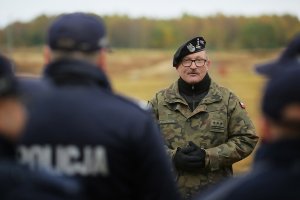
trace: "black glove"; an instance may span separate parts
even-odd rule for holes
[[[188,147],[184,148],[183,147],[183,152],[189,155],[198,156],[205,161],[205,158],[206,154],[205,150],[198,146],[194,143],[191,141],[189,141],[189,143]],[[186,148],[186,152],[185,150]],[[190,150],[191,149],[193,150]]]
[[[195,172],[200,170],[200,169],[205,167],[205,151],[196,145],[192,142],[191,143],[190,141],[189,146],[182,148],[178,147],[173,159],[175,166],[178,170],[181,170],[191,172]]]

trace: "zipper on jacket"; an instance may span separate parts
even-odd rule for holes
[[[195,93],[194,88],[195,90],[194,85],[192,85],[193,97],[193,105],[192,103],[193,107],[192,111],[196,110],[195,109]]]

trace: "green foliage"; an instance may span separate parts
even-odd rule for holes
[[[243,17],[239,16],[226,16],[219,14],[207,17],[199,17],[185,14],[180,18],[166,20],[160,19],[138,18],[133,19],[126,16],[115,15],[103,17],[108,29],[109,38],[113,47],[128,48],[156,48],[173,49],[177,47],[185,41],[197,35],[202,35],[208,42],[207,44],[209,49],[247,49],[266,48],[264,49],[276,48],[284,46],[296,33],[300,32],[299,20],[297,17],[289,15],[277,16]],[[4,49],[10,46],[16,47],[27,46],[39,46],[43,44],[45,40],[46,32],[48,26],[54,18],[43,15],[28,23],[16,22],[0,30],[0,49]]]
[[[278,46],[276,43],[277,43],[275,32],[272,26],[268,24],[264,24],[255,22],[251,22],[246,24],[242,27],[240,39],[240,43],[243,48],[248,48],[252,49],[258,47],[258,46],[262,48],[270,48]]]

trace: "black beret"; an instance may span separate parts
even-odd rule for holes
[[[264,94],[262,100],[262,110],[264,114],[275,121],[280,122],[282,119],[282,112],[285,108],[287,106],[291,104],[295,103],[300,105],[300,68],[294,67],[296,68],[291,68],[283,71],[279,74],[274,75],[269,81],[266,86]]]
[[[0,97],[5,96],[15,96],[19,93],[18,92],[16,81],[13,70],[13,66],[11,61],[9,59],[2,55],[0,55]]]
[[[206,42],[203,37],[199,36],[188,41],[179,47],[175,53],[173,59],[173,67],[177,67],[180,62],[181,62],[182,58],[190,54],[197,53],[195,52],[203,51],[205,48]]]

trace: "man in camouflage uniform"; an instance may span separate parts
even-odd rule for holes
[[[205,49],[205,40],[201,37],[196,37],[182,45],[176,52],[173,59],[173,65],[178,72],[180,78],[168,88],[157,93],[153,99],[149,102],[152,107],[155,117],[158,121],[161,130],[164,136],[168,152],[172,158],[177,176],[177,180],[179,187],[184,199],[191,199],[194,194],[223,179],[232,175],[232,164],[248,156],[253,150],[259,138],[255,134],[255,129],[245,110],[244,104],[239,101],[238,97],[227,89],[218,85],[211,80],[207,72],[210,65]]]

